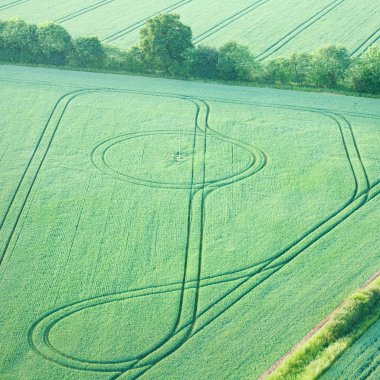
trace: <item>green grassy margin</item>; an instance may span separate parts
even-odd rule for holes
[[[374,323],[380,318],[380,271],[374,276],[364,286],[353,294],[340,306],[322,322],[286,355],[281,359],[270,369],[261,376],[260,379],[272,380],[287,379],[316,379],[326,371],[342,353],[356,341]]]
[[[69,66],[42,64],[20,63],[6,62],[0,61],[0,65],[9,66],[34,67],[78,72],[87,72],[109,74],[124,75],[140,77],[161,78],[165,79],[180,80],[191,82],[237,86],[244,87],[267,88],[283,90],[329,94],[348,96],[367,98],[379,99],[380,95],[376,94],[363,93],[351,91],[343,87],[331,89],[333,88],[305,86],[294,84],[273,84],[261,82],[253,82],[231,81],[216,79],[207,79],[191,78],[183,76],[174,76],[166,75],[163,73],[149,73],[119,70],[92,68]]]

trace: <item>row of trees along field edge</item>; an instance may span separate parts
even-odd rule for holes
[[[338,89],[370,94],[380,94],[380,46],[372,46],[360,57],[352,58],[345,47],[331,45],[321,47],[312,53],[296,52],[286,56],[273,58],[264,62],[259,62],[249,48],[235,42],[229,42],[218,48],[203,46],[193,46],[191,28],[181,23],[179,15],[173,14],[162,14],[146,21],[145,25],[140,31],[140,40],[138,45],[127,50],[101,43],[97,37],[85,37],[73,38],[62,26],[52,23],[48,23],[40,25],[30,24],[20,19],[0,21],[0,61],[6,63],[54,65],[93,70],[134,73],[180,78],[240,82],[263,84],[298,86],[316,88]]]

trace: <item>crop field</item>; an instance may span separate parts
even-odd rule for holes
[[[351,347],[347,350],[329,370],[322,376],[321,380],[337,380],[341,379],[354,380],[365,380],[363,379],[374,380],[379,379],[380,375],[380,321],[378,321]]]
[[[18,16],[32,22],[54,21],[62,25],[75,36],[97,35],[103,42],[126,48],[134,45],[138,42],[140,29],[148,18],[161,13],[179,13],[182,21],[192,27],[195,44],[218,46],[232,40],[248,45],[257,56],[261,60],[295,51],[312,50],[326,43],[342,44],[348,48],[352,55],[359,55],[366,51],[370,45],[380,43],[380,11],[377,0],[310,0],[301,2],[296,0],[247,0],[229,1],[211,0],[206,2],[202,0],[160,0],[154,1],[142,0],[137,2],[130,0],[86,0],[50,1],[48,7],[45,0],[0,0],[0,20]]]
[[[0,180],[3,185],[0,200],[0,305],[0,373],[0,379],[185,379],[257,378],[380,266],[378,231],[380,191],[380,115],[379,100],[205,84],[136,77],[0,66]]]

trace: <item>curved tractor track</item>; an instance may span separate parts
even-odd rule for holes
[[[185,188],[189,190],[187,225],[186,250],[184,257],[183,278],[182,282],[174,285],[176,291],[180,292],[180,299],[177,317],[173,327],[168,335],[149,350],[136,357],[128,357],[121,361],[100,361],[82,360],[70,356],[54,348],[49,341],[49,332],[59,321],[80,310],[104,303],[115,302],[137,296],[132,292],[108,295],[108,299],[100,298],[95,298],[95,304],[88,305],[82,301],[48,313],[38,320],[32,327],[29,334],[29,341],[33,349],[47,358],[66,366],[88,370],[105,371],[111,372],[133,370],[152,366],[182,345],[192,334],[195,324],[198,311],[199,290],[201,285],[201,269],[206,200],[209,195],[216,190],[252,175],[263,168],[266,162],[266,158],[264,154],[255,148],[251,149],[252,160],[241,172],[230,177],[207,181],[206,176],[207,166],[205,158],[207,147],[207,141],[210,135],[219,140],[241,145],[245,144],[214,131],[208,126],[209,106],[204,101],[175,96],[190,101],[195,105],[196,109],[193,137],[193,152],[200,147],[202,152],[202,163],[195,164],[193,156],[190,182],[176,187],[156,182],[144,183],[126,175],[124,180],[141,185],[153,187]],[[97,162],[97,150],[102,151],[103,143],[96,147],[92,155],[94,164],[102,169]],[[168,131],[139,132],[138,135],[167,133]],[[195,165],[202,166],[197,170],[202,174],[196,183],[195,174]],[[100,153],[100,163],[104,162],[104,156]],[[203,127],[200,126],[200,119],[202,113]],[[131,134],[130,138],[136,138],[136,134]]]
[[[296,110],[319,113],[335,121],[354,181],[354,189],[350,198],[336,210],[289,245],[269,258],[238,270],[207,277],[202,276],[202,255],[204,227],[206,222],[207,197],[217,190],[249,177],[261,170],[267,162],[267,157],[258,149],[231,138],[212,129],[208,122],[210,107],[205,101],[181,95],[166,94],[108,89],[81,89],[69,93],[60,98],[55,105],[9,208],[13,212],[9,212],[7,220],[12,226],[2,257],[10,250],[21,216],[28,201],[38,175],[66,110],[70,103],[80,95],[97,92],[115,92],[157,96],[187,100],[195,105],[195,117],[193,133],[193,152],[197,146],[201,148],[203,158],[200,163],[192,161],[191,179],[188,183],[179,185],[188,189],[187,232],[182,281],[96,296],[73,303],[48,312],[37,319],[30,329],[28,335],[29,343],[33,350],[47,359],[66,367],[89,371],[110,372],[115,374],[115,378],[138,378],[205,328],[255,288],[264,282],[312,245],[326,235],[380,193],[380,180],[371,186],[357,145],[352,127],[348,120],[343,116],[322,110],[310,108],[273,105],[251,102],[236,102],[221,100],[225,103],[239,104]],[[180,300],[176,320],[169,334],[147,351],[136,356],[127,356],[122,360],[92,360],[74,357],[59,350],[51,344],[49,333],[58,322],[82,310],[105,304],[170,292],[178,292]],[[234,144],[241,144],[250,152],[252,159],[242,172],[230,177],[208,182],[206,157],[207,142],[210,137]],[[202,287],[225,282],[232,282],[234,287],[201,310],[199,306],[199,292]],[[115,176],[115,172],[109,172],[103,156],[109,140],[98,145],[92,153],[93,164],[109,175]],[[176,189],[175,184],[150,183],[150,187],[165,187]],[[138,179],[125,176],[120,179],[147,186]],[[195,178],[195,168],[201,173],[201,178]],[[134,138],[133,134],[126,134],[119,138]],[[167,131],[148,131],[144,133],[167,133]]]

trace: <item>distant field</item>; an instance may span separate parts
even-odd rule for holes
[[[65,378],[96,379],[192,379],[257,378],[348,295],[378,269],[380,263],[378,238],[380,113],[378,100],[193,83],[158,79],[0,66],[0,136],[0,179],[4,186],[0,197],[0,305],[0,323],[0,378],[60,379]]]
[[[160,0],[154,1],[142,0],[137,2],[130,0],[88,0],[50,1],[48,6],[44,0],[0,0],[0,19],[4,19],[19,16],[33,22],[53,21],[60,23],[76,36],[96,35],[104,42],[114,44],[121,47],[130,47],[138,42],[140,29],[148,18],[163,12],[180,13],[183,22],[191,26],[194,34],[194,43],[217,46],[232,40],[248,45],[260,60],[294,51],[312,50],[326,43],[344,44],[354,56],[363,53],[369,46],[380,42],[380,8],[377,0],[310,0],[301,2],[296,0],[241,0],[237,1],[217,0]]]
[[[337,361],[321,378],[321,380],[337,380],[341,379],[352,380],[362,380],[366,379],[371,380],[375,380],[380,378],[380,321],[378,321],[351,347],[340,357]]]

